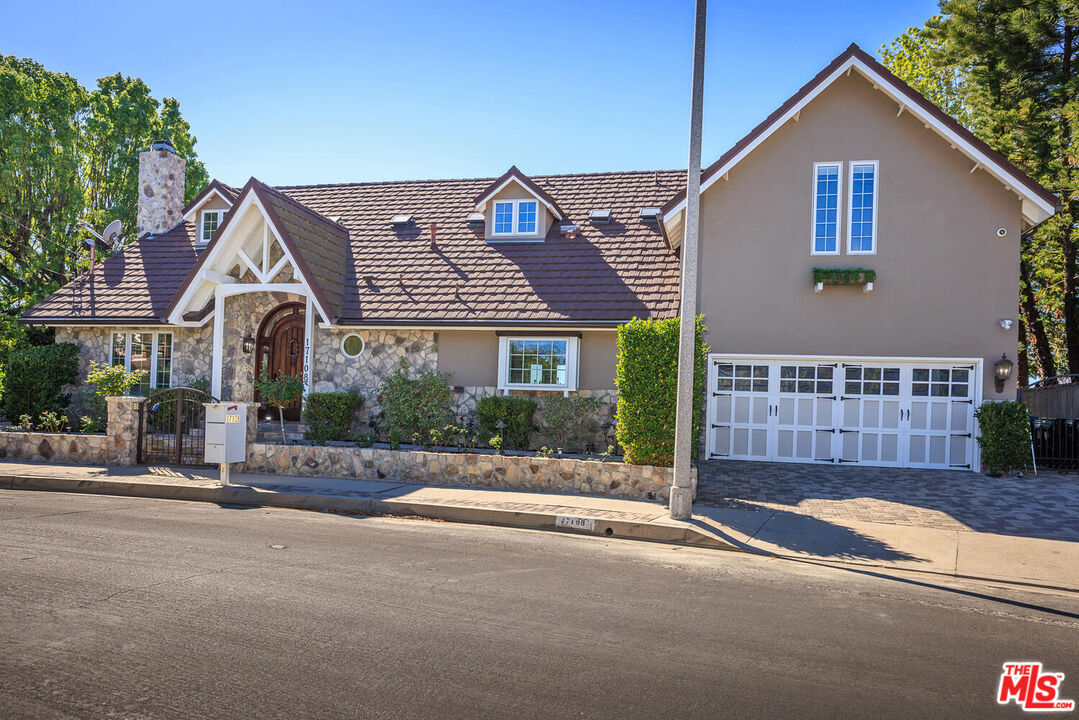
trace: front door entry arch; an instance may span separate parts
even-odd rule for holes
[[[300,302],[288,302],[280,305],[269,312],[260,324],[256,341],[256,361],[255,366],[256,378],[260,379],[264,373],[271,379],[288,376],[302,378],[304,361],[305,306]],[[298,401],[285,408],[284,416],[288,421],[299,421],[302,403]],[[255,392],[255,401],[261,401],[259,393]],[[263,414],[274,409],[263,407]]]

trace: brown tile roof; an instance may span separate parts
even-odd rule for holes
[[[660,205],[684,183],[685,171],[643,171],[532,177],[529,181],[557,202],[566,222],[581,225],[577,238],[562,238],[556,221],[543,243],[487,243],[483,227],[473,229],[465,223],[479,193],[492,184],[492,178],[281,187],[273,189],[256,182],[260,196],[286,227],[307,267],[299,270],[321,286],[329,315],[339,306],[342,322],[381,324],[567,324],[616,323],[634,317],[672,317],[678,312],[678,262],[668,249],[657,224],[639,221],[640,208]],[[95,294],[89,300],[74,281],[26,312],[25,321],[63,323],[163,319],[186,280],[196,272],[195,228],[186,223],[164,235],[146,237],[105,262],[95,274]],[[589,211],[600,208],[613,210],[611,225],[592,226],[587,223]],[[414,215],[414,225],[394,230],[389,218],[399,213]],[[347,238],[350,250],[341,262],[338,243]],[[432,250],[429,225],[437,225],[437,248]],[[112,285],[96,278],[112,277]]]
[[[25,312],[22,319],[39,324],[92,324],[140,324],[161,322],[170,301],[180,287],[197,257],[195,246],[196,229],[193,223],[185,222],[163,235],[144,237],[97,265],[92,275],[86,272]]]
[[[228,186],[214,178],[198,195],[184,206],[183,211],[185,214],[195,207],[199,205],[207,195],[216,190],[231,203],[234,203],[239,193],[239,189]]]
[[[520,171],[516,166],[512,165],[504,174],[493,181],[472,200],[476,206],[487,199],[505,183],[508,179],[513,178],[523,186],[552,207],[557,215],[560,215],[564,220],[566,216],[564,211],[558,206],[557,202],[553,197]]]

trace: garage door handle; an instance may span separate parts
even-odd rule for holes
[[[968,399],[964,400],[954,400],[951,402],[957,403],[961,403],[970,404],[974,403],[972,399]]]
[[[855,433],[859,432],[859,430],[841,429],[839,429],[839,433]]]
[[[833,396],[818,396],[818,399],[826,399],[834,401],[836,400],[836,396],[832,395]]]

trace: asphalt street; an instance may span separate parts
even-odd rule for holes
[[[393,518],[373,518],[101,496],[0,491],[0,718],[316,718],[361,717],[393,718],[900,717],[1021,717],[1018,707],[996,705],[995,694],[1003,662],[1033,660],[1065,675],[1061,696],[1079,700],[1079,596],[909,575],[899,575],[657,544]]]

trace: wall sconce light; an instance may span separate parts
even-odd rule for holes
[[[1004,318],[998,321],[1001,328],[1005,331],[1009,331],[1014,323],[1014,319]]]
[[[250,354],[254,351],[255,347],[255,340],[253,336],[249,334],[243,338],[242,345],[242,349],[245,354]]]
[[[1003,392],[1004,386],[1006,382],[1011,376],[1014,365],[1013,361],[1007,358],[1006,354],[1002,354],[1001,359],[996,362],[994,366],[995,370],[995,384],[996,392]]]

